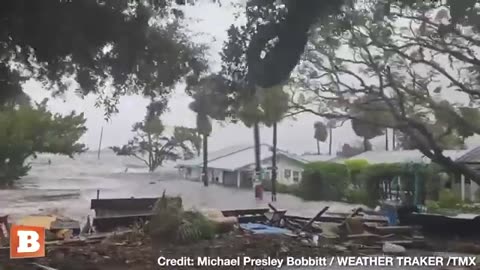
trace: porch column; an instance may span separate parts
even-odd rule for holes
[[[241,180],[241,172],[239,171],[237,171],[237,188],[240,188]]]
[[[462,173],[461,178],[461,200],[464,201],[465,199],[465,177]]]
[[[475,189],[476,191],[475,186],[476,188],[475,182],[471,181],[470,182],[469,188],[470,194],[470,201],[473,202],[475,201]]]

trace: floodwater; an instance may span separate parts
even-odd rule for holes
[[[32,161],[32,168],[29,175],[18,181],[18,188],[9,190],[0,190],[0,215],[8,214],[14,219],[26,214],[51,213],[57,213],[81,220],[85,220],[87,216],[92,214],[90,210],[90,200],[95,198],[98,190],[100,190],[100,198],[159,197],[165,189],[167,195],[181,195],[185,208],[215,208],[219,209],[256,208],[266,207],[270,200],[270,193],[265,193],[263,201],[257,201],[252,190],[237,189],[212,184],[206,188],[199,182],[183,180],[172,164],[159,169],[156,173],[149,173],[142,162],[129,157],[119,157],[106,150],[98,161],[97,154],[92,152],[81,155],[72,160],[67,157],[44,155]],[[347,212],[355,206],[333,202],[306,202],[296,197],[280,193],[275,204],[279,208],[287,209],[288,213],[309,216],[313,216],[322,208],[327,205],[331,206],[330,211],[341,212]]]
[[[42,155],[31,163],[33,167],[28,176],[18,181],[18,188],[8,190],[0,190],[0,216],[8,214],[14,220],[24,215],[44,213],[58,213],[78,220],[85,221],[86,217],[93,214],[90,209],[90,200],[95,198],[99,189],[101,198],[160,197],[165,189],[167,195],[181,195],[185,208],[210,208],[225,209],[266,207],[270,200],[270,193],[265,193],[263,201],[257,201],[252,190],[246,190],[212,185],[205,187],[199,182],[183,180],[173,165],[166,166],[153,173],[148,173],[146,167],[140,161],[127,157],[119,157],[108,151],[102,153],[100,161],[95,153],[87,153],[74,159],[58,156]],[[277,194],[276,208],[287,209],[290,214],[309,216],[313,216],[326,205],[330,206],[330,211],[339,212],[347,212],[356,206],[334,202],[306,202],[296,197],[284,194]],[[332,266],[328,268],[337,269],[346,269],[350,267]],[[369,269],[384,269],[392,267],[374,267],[370,266]],[[323,267],[310,267],[302,269],[318,269]],[[409,267],[409,269],[423,269],[420,267]],[[357,267],[364,270],[368,267]],[[393,267],[401,269],[406,267]]]

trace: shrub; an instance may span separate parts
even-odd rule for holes
[[[369,195],[368,191],[363,188],[356,188],[352,189],[348,189],[345,195],[345,198],[346,202],[354,204],[360,204],[369,205],[370,203]]]
[[[185,212],[183,221],[181,225],[179,226],[177,234],[177,241],[180,243],[190,243],[204,239],[213,239],[215,235],[215,228],[213,224],[202,214],[198,212],[188,211],[190,212]]]
[[[347,167],[345,164],[340,164],[329,162],[315,162],[306,165],[303,173],[303,177],[299,187],[298,193],[303,199],[310,200],[340,200],[344,198],[349,184],[349,175]]]
[[[297,194],[298,189],[298,185],[296,184],[291,185],[287,185],[280,183],[277,181],[276,185],[276,189],[277,193],[296,194]],[[273,181],[264,179],[263,181],[262,179],[262,185],[265,191],[271,192],[272,190],[272,182]]]
[[[442,208],[453,209],[460,207],[458,206],[462,204],[461,198],[449,189],[444,189],[439,192],[438,208]]]
[[[350,176],[350,180],[355,186],[359,186],[360,184],[360,180],[359,182],[358,176],[363,170],[369,166],[369,162],[363,159],[350,159],[352,160],[347,160],[344,162],[348,169]]]

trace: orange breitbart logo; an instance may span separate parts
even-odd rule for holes
[[[41,227],[28,226],[12,225],[10,232],[10,258],[13,259],[26,258],[30,258],[45,257],[45,229]]]

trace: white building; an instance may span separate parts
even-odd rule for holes
[[[221,184],[226,186],[247,187],[251,187],[255,165],[255,155],[253,146],[238,145],[226,148],[213,152],[209,152],[208,157],[208,171],[207,171],[209,182]],[[301,179],[304,165],[309,162],[301,157],[281,150],[277,149],[277,181],[283,184],[290,185],[299,182]],[[190,160],[177,162],[177,167],[180,168],[183,175],[186,179],[200,181],[204,157],[200,156]],[[271,146],[262,143],[261,148],[261,157],[264,176],[267,180],[271,178],[271,163],[272,155]]]
[[[431,160],[418,150],[398,150],[394,151],[368,151],[352,157],[348,160],[365,159],[369,164],[392,163],[423,163],[427,164],[431,162]],[[465,178],[465,175],[452,175],[453,183],[451,183],[451,189],[460,196],[462,200],[478,201],[480,198],[478,197],[480,188],[478,184]],[[476,147],[463,150],[444,150],[443,154],[453,160],[453,161],[462,163],[475,169],[480,171],[480,147]]]

